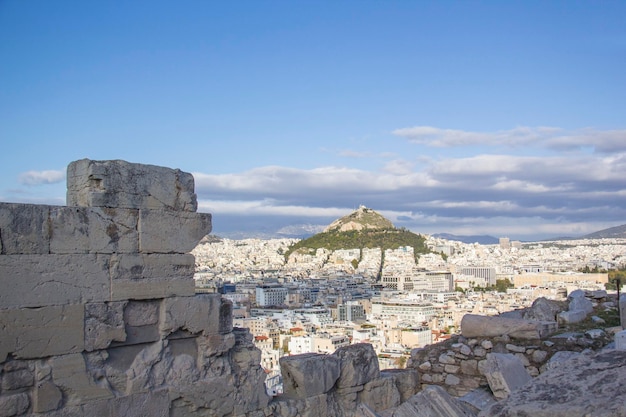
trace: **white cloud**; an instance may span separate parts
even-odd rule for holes
[[[503,146],[514,148],[533,146],[540,148],[564,151],[582,151],[603,153],[626,152],[626,130],[601,130],[590,128],[569,131],[564,129],[553,127],[534,127],[520,126],[512,129],[492,132],[478,132],[449,129],[444,129],[428,126],[416,126],[407,128],[402,128],[391,131],[394,135],[406,138],[413,143],[434,147],[493,146]]]
[[[47,184],[51,184],[58,183],[64,181],[66,175],[65,171],[55,170],[46,170],[42,171],[29,171],[19,174],[19,182],[24,185],[30,185],[28,186]]]

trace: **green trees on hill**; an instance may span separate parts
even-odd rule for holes
[[[388,228],[390,229],[384,229],[338,232],[340,231],[331,231],[317,234],[307,239],[301,240],[290,247],[285,254],[286,260],[294,251],[308,249],[315,250],[321,248],[332,250],[347,249],[380,248],[384,251],[387,249],[395,249],[405,246],[410,246],[414,248],[414,252],[416,257],[421,254],[430,252],[426,245],[424,237],[404,229]]]

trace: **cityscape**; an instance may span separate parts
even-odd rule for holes
[[[412,246],[384,250],[376,248],[329,250],[320,248],[311,254],[292,253],[286,260],[285,254],[297,239],[225,239],[208,235],[193,251],[196,261],[196,291],[201,292],[217,292],[232,302],[234,326],[250,329],[256,346],[262,351],[261,364],[267,374],[266,387],[269,394],[276,395],[282,391],[279,360],[283,356],[312,352],[330,354],[340,347],[363,342],[373,344],[382,369],[404,367],[413,349],[446,340],[458,332],[461,319],[465,314],[496,315],[531,306],[536,299],[564,300],[575,289],[615,292],[609,281],[609,272],[626,267],[626,239],[616,238],[529,242],[512,241],[503,236],[496,245],[470,244],[428,236],[425,242],[431,253],[415,255]]]

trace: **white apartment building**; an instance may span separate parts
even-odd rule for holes
[[[430,303],[414,301],[410,301],[397,299],[392,300],[372,299],[372,316],[373,320],[385,320],[394,317],[399,321],[407,321],[410,323],[420,324],[429,321],[436,313],[436,308]]]
[[[256,302],[257,306],[261,307],[276,306],[284,305],[286,298],[288,294],[288,289],[280,285],[270,284],[262,285],[256,287]]]

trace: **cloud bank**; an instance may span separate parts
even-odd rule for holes
[[[326,224],[363,204],[382,213],[399,226],[421,233],[489,234],[528,240],[566,235],[575,236],[626,223],[626,130],[603,131],[591,129],[572,131],[551,127],[522,127],[496,132],[476,132],[418,126],[394,130],[391,134],[404,138],[415,146],[415,155],[404,155],[403,159],[381,159],[381,169],[359,169],[346,166],[326,166],[310,169],[276,166],[257,167],[244,172],[223,174],[194,173],[201,210],[213,212],[216,231],[220,230],[220,219],[224,220],[224,228],[236,228],[238,224],[249,227],[252,218],[267,230],[295,224]],[[433,154],[425,158],[427,149],[467,149],[452,156]],[[360,155],[366,151],[340,151],[347,155]]]

